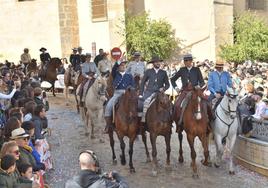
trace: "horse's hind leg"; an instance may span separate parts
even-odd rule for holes
[[[134,138],[130,138],[129,141],[129,162],[130,172],[133,173],[135,172],[135,168],[133,166],[132,155],[133,157],[133,145],[135,138],[134,136]]]
[[[115,153],[114,148],[114,141],[113,132],[111,129],[108,134],[109,134],[110,145],[112,150],[112,156],[113,164],[116,164],[117,162]]]
[[[150,133],[150,139],[152,147],[152,151],[153,165],[153,172],[152,170],[153,176],[156,176],[157,174],[157,169],[156,171],[157,165],[157,156],[156,141],[156,137],[158,136],[154,135],[156,134]]]
[[[236,134],[234,134],[230,140],[229,144],[230,154],[230,158],[229,169],[229,173],[230,175],[234,175],[235,174],[234,170],[233,159],[233,149],[236,139]]]
[[[180,147],[179,150],[179,157],[178,161],[181,163],[183,163],[184,160],[183,155],[182,144],[183,136],[182,131],[184,130],[179,130],[178,135]]]
[[[122,153],[120,156],[121,160],[121,164],[124,165],[126,164],[125,153],[125,144],[122,136],[118,136],[120,142],[120,146]]]
[[[144,131],[142,131],[142,138],[145,148],[147,158],[146,162],[151,162],[151,161],[148,149],[147,144],[146,132]]]
[[[54,84],[53,82],[52,87],[53,96],[56,97],[55,92],[55,82]]]
[[[220,135],[216,134],[214,136],[216,147],[216,158],[215,167],[219,168],[217,167],[219,167],[222,160],[222,157],[224,149],[222,143],[222,137]]]
[[[209,138],[207,134],[204,134],[200,137],[199,138],[201,141],[204,151],[204,156],[205,158],[206,159],[202,160],[202,164],[205,166],[210,166],[211,164],[209,160],[209,153],[208,144],[208,140]]]
[[[192,158],[191,166],[193,170],[193,178],[198,178],[197,170],[196,161],[196,153],[194,147],[194,136],[189,134],[187,134],[187,138],[191,151],[191,160]]]

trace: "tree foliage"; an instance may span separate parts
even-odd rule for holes
[[[127,14],[125,18],[125,30],[124,34],[126,38],[126,44],[127,50],[129,57],[136,51],[140,51],[145,59],[148,60],[155,54],[159,56],[164,59],[169,59],[174,53],[178,48],[179,44],[179,40],[175,37],[175,33],[171,26],[165,19],[155,20],[150,19],[148,13],[144,13],[144,14],[132,16]]]
[[[227,61],[232,61],[238,63],[245,62],[243,61],[249,60],[268,61],[268,26],[266,22],[262,19],[253,13],[248,12],[237,17],[236,17],[233,25],[234,35],[234,44],[230,45],[228,44],[221,46],[220,56]]]

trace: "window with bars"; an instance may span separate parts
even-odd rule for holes
[[[107,0],[91,0],[91,7],[92,17],[92,21],[95,22],[107,21],[108,18],[107,13]]]
[[[268,2],[266,1],[268,0],[247,0],[247,8],[250,10],[266,10],[266,6]]]

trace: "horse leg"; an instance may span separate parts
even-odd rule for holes
[[[208,138],[209,138],[207,134],[204,134],[200,137],[199,138],[201,141],[203,147],[204,153],[204,155],[205,159],[201,161],[204,166],[211,166],[211,164],[209,160],[209,155],[208,142]]]
[[[129,140],[129,161],[130,173],[134,173],[135,172],[135,168],[133,166],[132,155],[133,157],[133,145],[135,138],[135,137],[131,138]]]
[[[196,161],[196,153],[194,147],[194,136],[189,134],[187,134],[187,138],[191,151],[191,160],[192,158],[191,166],[193,170],[193,174],[192,177],[194,178],[198,178],[197,170]]]
[[[55,92],[55,82],[54,84],[53,82],[52,87],[53,96],[56,97]]]
[[[76,104],[76,106],[78,114],[80,113],[79,103],[76,92],[77,87],[74,87],[74,93]]]
[[[229,146],[230,154],[230,158],[229,169],[229,173],[230,175],[234,175],[235,174],[234,170],[233,161],[233,149],[236,139],[236,134],[234,134],[230,140]]]
[[[142,134],[142,138],[145,148],[147,158],[146,162],[151,162],[151,161],[148,149],[147,144],[147,140],[146,133],[143,129]]]
[[[179,130],[178,135],[180,145],[179,154],[179,159],[178,159],[180,163],[183,163],[184,161],[183,155],[182,144],[183,137],[182,130]]]
[[[90,123],[90,125],[88,125],[88,128],[92,127],[91,128],[91,139],[95,139],[94,130],[94,124],[93,117],[94,117],[91,111],[89,110],[88,109],[86,113],[89,115],[87,116],[91,118],[88,120]]]
[[[166,148],[166,152],[167,156],[166,163],[169,167],[170,163],[170,154],[171,150],[170,143],[171,135],[169,134],[170,135],[166,135],[165,138]]]
[[[216,134],[215,133],[214,140],[215,138],[216,150],[216,158],[215,167],[217,168],[219,167],[222,160],[222,157],[224,149],[222,143],[222,137],[220,135]]]
[[[156,171],[157,165],[157,157],[156,159],[157,155],[156,142],[156,137],[158,136],[154,135],[156,134],[150,133],[150,139],[152,147],[152,151],[153,165],[153,172],[152,170],[153,176],[156,176],[157,174],[157,169]]]
[[[88,136],[89,134],[89,127],[91,126],[90,123],[91,125],[90,117],[91,119],[89,112],[85,112],[85,110],[86,109],[82,108],[82,114],[81,112],[82,119],[85,123],[86,132],[85,135]]]
[[[125,154],[125,142],[124,144],[123,136],[118,135],[119,140],[120,142],[120,146],[122,153],[120,156],[122,166],[123,165],[127,164],[126,163]]]
[[[112,156],[113,164],[116,164],[117,162],[115,153],[114,148],[114,142],[113,131],[109,131],[108,135],[109,134],[110,145],[112,150]]]

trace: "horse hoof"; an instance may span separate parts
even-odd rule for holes
[[[152,172],[152,176],[155,177],[157,176],[157,171],[153,170]]]
[[[215,163],[214,162],[214,166],[217,168],[221,167],[219,166],[221,165],[219,165]]]
[[[121,161],[121,165],[124,165],[122,166],[126,165],[126,160],[121,156],[120,155]]]
[[[179,161],[178,159],[179,163],[183,163],[184,162],[184,158],[183,157],[179,157]]]
[[[85,133],[85,137],[86,135],[88,138],[89,134],[90,133]]]
[[[91,135],[91,139],[94,139],[97,138],[93,135]]]
[[[199,177],[200,176],[196,173],[195,172],[192,176],[193,179],[198,179]]]
[[[229,171],[229,175],[235,175],[235,172],[233,171]]]
[[[130,168],[130,173],[135,173],[135,168]]]
[[[113,159],[113,165],[116,165],[117,163],[117,159]]]
[[[151,161],[150,157],[149,156],[146,160],[146,163],[150,163]]]
[[[100,144],[101,143],[105,143],[106,142],[102,139],[99,139]]]
[[[211,162],[205,161],[206,160],[201,160],[201,162],[204,166],[211,167],[212,166]]]

